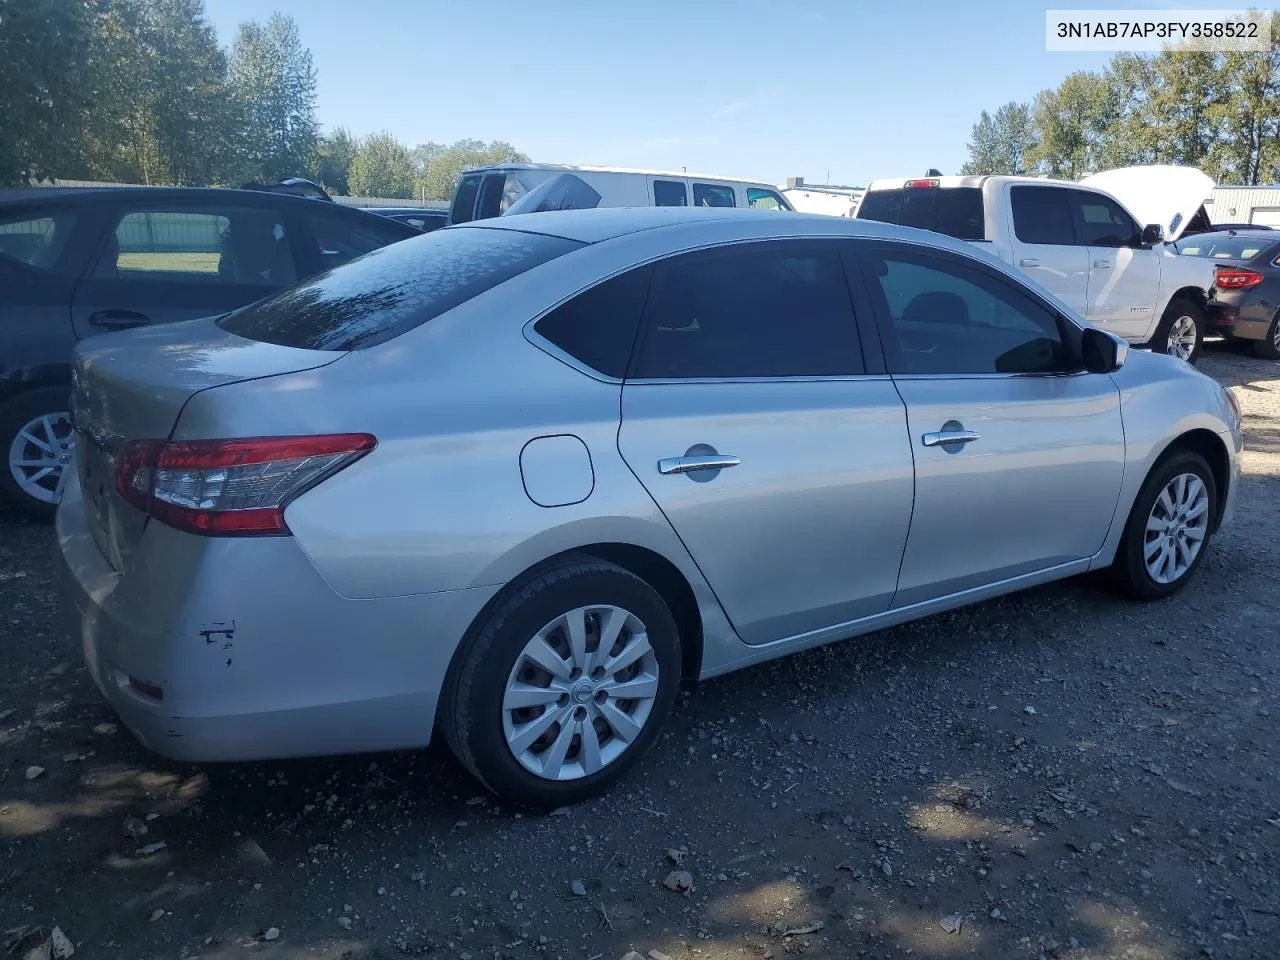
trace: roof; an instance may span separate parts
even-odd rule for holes
[[[762,186],[776,190],[776,186],[767,182],[723,175],[664,170],[607,166],[571,165],[525,162],[510,162],[468,168],[467,173],[486,171],[513,170],[537,170],[548,171],[616,173],[677,178],[716,180]]]
[[[0,189],[0,204],[36,201],[43,204],[152,201],[159,199],[164,201],[207,200],[213,197],[225,202],[238,203],[261,203],[265,195],[285,204],[307,204],[306,209],[315,209],[316,199],[281,192],[208,187],[138,186],[113,187],[54,187]],[[359,209],[334,203],[324,209],[349,209],[360,215]]]

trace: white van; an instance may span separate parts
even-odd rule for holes
[[[449,223],[454,224],[503,215],[549,210],[642,206],[684,206],[733,207],[787,210],[793,209],[777,188],[769,184],[732,178],[691,175],[686,173],[636,169],[527,163],[509,163],[470,169],[463,174],[452,196]]]

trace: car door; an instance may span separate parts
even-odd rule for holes
[[[1013,233],[1012,249],[1014,265],[1082,315],[1087,311],[1089,274],[1089,250],[1076,239],[1075,216],[1069,189],[1039,184],[1014,184],[1009,188]]]
[[[218,201],[141,201],[116,206],[94,262],[75,290],[71,318],[78,338],[114,330],[221,314],[252,302],[297,281],[297,269],[284,221],[276,207],[265,199],[262,204],[237,204]]]
[[[622,456],[684,542],[743,640],[750,644],[768,643],[884,611],[893,595],[912,504],[912,463],[903,404],[881,367],[873,330],[865,343],[860,336],[839,241],[792,241],[743,243],[674,257],[656,265],[640,344],[622,391],[622,419],[618,440]]]
[[[901,607],[1081,561],[1100,550],[1114,517],[1124,465],[1124,443],[1118,389],[1110,376],[1084,373],[1075,360],[1080,332],[1020,284],[971,258],[900,244],[866,242],[861,249],[865,281],[880,324],[888,368],[905,404],[915,462],[915,501],[894,607]]]
[[[1143,338],[1154,321],[1160,282],[1160,251],[1141,245],[1141,229],[1131,215],[1112,198],[1103,193],[1070,188],[1077,238],[1088,247],[1090,263],[1086,317],[1090,322],[1119,335],[1135,339]]]

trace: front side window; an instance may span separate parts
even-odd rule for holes
[[[1078,217],[1076,231],[1080,243],[1092,246],[1115,247],[1137,245],[1140,240],[1140,232],[1131,216],[1114,201],[1104,195],[1075,190],[1070,191]]]
[[[838,245],[787,241],[737,245],[712,252],[681,255],[658,265],[649,298],[645,334],[634,374],[636,378],[764,378],[860,375],[864,369],[846,276]]]
[[[891,374],[936,374],[1049,373],[1064,369],[1065,347],[1056,315],[999,277],[955,259],[905,252],[868,255],[865,261],[870,293],[884,320],[886,357]]]
[[[1070,191],[1058,187],[1036,186],[1013,186],[1011,190],[1011,203],[1015,236],[1023,243],[1050,245],[1075,245],[1077,241],[1071,201]]]
[[[280,286],[297,281],[293,257],[281,218],[271,210],[231,207],[215,211],[169,210],[135,210],[124,214],[107,240],[93,275],[98,277],[126,280],[215,282],[261,286]]]
[[[655,206],[687,206],[688,202],[687,191],[685,184],[679,181],[659,180],[654,180],[653,184],[655,201]]]
[[[698,183],[694,182],[693,187],[694,207],[727,207],[731,208],[736,206],[735,192],[733,186]]]
[[[788,209],[784,201],[775,191],[759,188],[748,188],[746,192],[748,204],[751,208],[774,210],[784,210]]]
[[[56,264],[70,236],[76,220],[75,215],[67,210],[42,214],[24,213],[0,218],[0,256],[10,258],[39,269],[52,269]]]
[[[553,345],[586,366],[606,376],[619,379],[625,376],[637,331],[641,320],[653,268],[646,266],[607,280],[578,295],[538,320],[534,327],[535,331]]]

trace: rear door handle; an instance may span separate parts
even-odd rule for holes
[[[693,471],[713,469],[717,470],[736,466],[741,463],[741,458],[734,456],[718,455],[700,455],[665,458],[658,460],[658,469],[660,473],[666,475],[688,473]]]
[[[1101,259],[1095,259],[1093,262],[1093,267],[1100,269],[1109,269],[1112,265],[1109,260]]]
[[[145,315],[135,311],[107,309],[93,312],[88,319],[91,325],[111,330],[125,329],[148,324],[150,319]]]
[[[1023,267],[1038,267],[1041,265],[1039,259],[1031,258],[1021,258],[1018,264]]]
[[[963,430],[950,430],[922,434],[922,444],[927,447],[970,442],[981,439],[981,435],[975,431]]]

